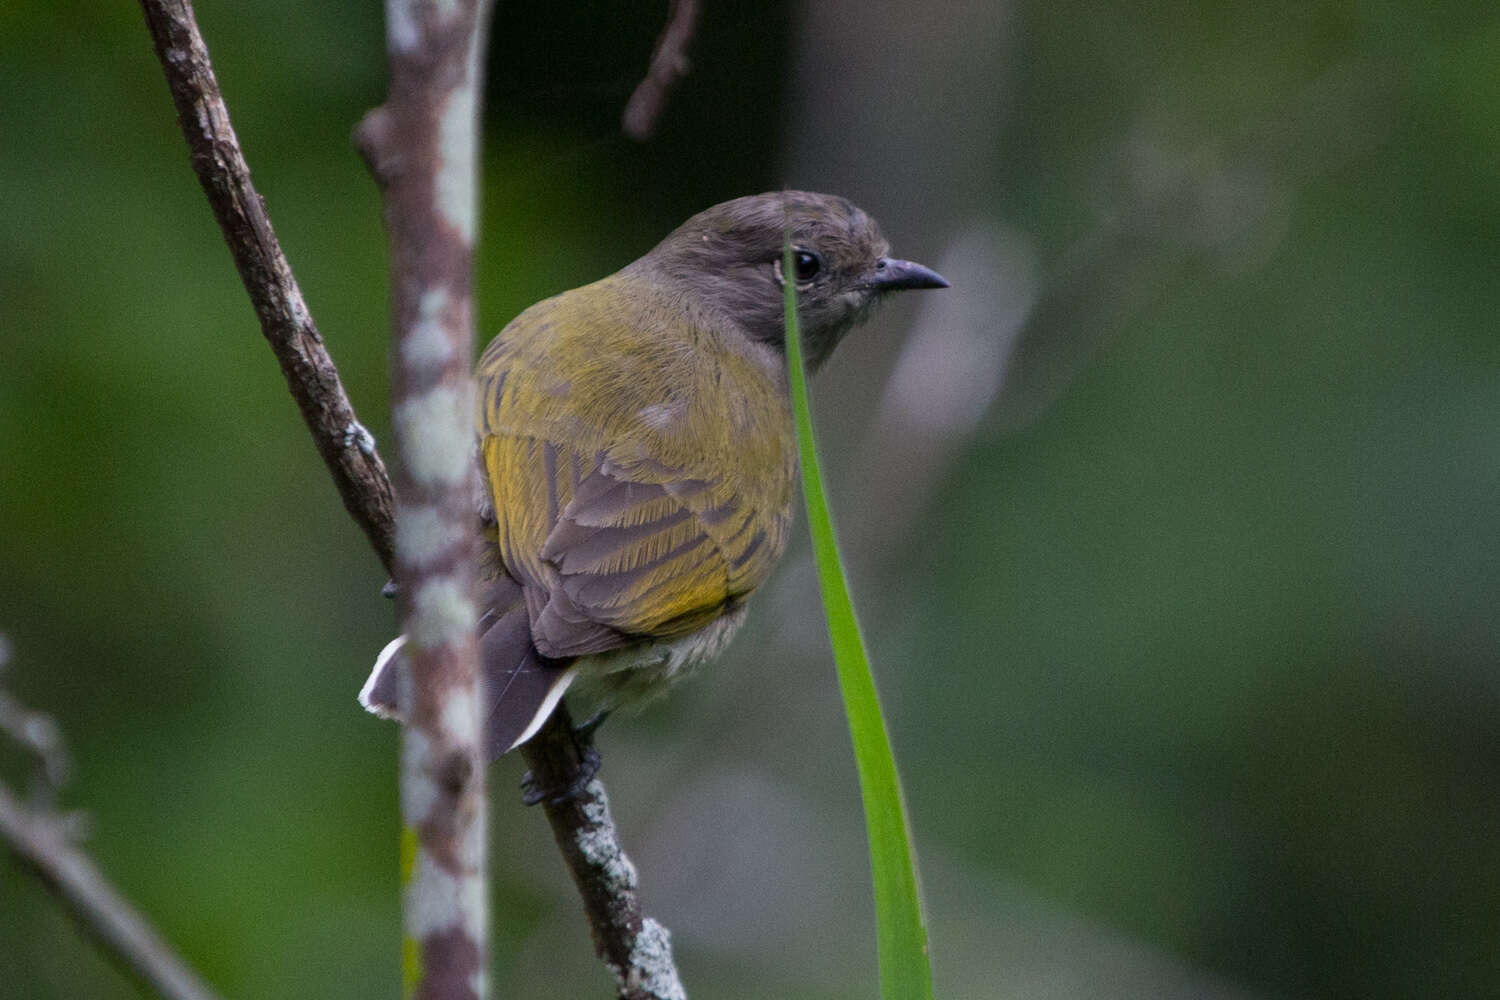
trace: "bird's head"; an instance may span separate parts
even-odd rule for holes
[[[779,191],[723,202],[695,215],[667,237],[640,262],[663,275],[679,291],[731,321],[753,339],[784,349],[784,281],[795,282],[804,353],[811,367],[821,366],[847,331],[864,319],[886,294],[895,290],[948,287],[948,282],[926,266],[888,256],[890,247],[872,218],[845,198],[807,192]],[[787,239],[793,244],[793,274],[784,274],[783,251]]]

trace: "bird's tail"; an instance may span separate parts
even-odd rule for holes
[[[485,714],[485,741],[491,760],[527,741],[548,718],[577,674],[571,661],[549,659],[538,653],[532,641],[528,611],[519,585],[507,575],[485,584],[486,609],[479,620],[479,652]],[[403,650],[407,638],[403,634],[384,647],[358,696],[362,706],[376,715],[404,721],[398,678],[408,669]]]

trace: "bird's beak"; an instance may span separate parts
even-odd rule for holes
[[[871,287],[880,292],[909,289],[950,288],[949,282],[930,268],[911,261],[882,257],[877,262],[868,280]]]

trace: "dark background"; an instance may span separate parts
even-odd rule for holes
[[[842,192],[881,218],[897,252],[939,268],[955,289],[898,302],[847,343],[814,388],[834,497],[921,853],[940,997],[1408,997],[1500,996],[1500,419],[1500,73],[1500,14],[1480,3],[828,3],[799,7],[708,2],[687,79],[649,146],[619,138],[618,114],[648,59],[666,4],[501,5],[491,55],[479,293],[482,340],[528,303],[612,271],[709,203],[783,185]],[[89,811],[96,859],[228,997],[394,996],[399,978],[395,729],[359,712],[353,696],[394,622],[378,565],[343,510],[290,401],[193,176],[136,6],[11,0],[0,8],[0,627],[14,646],[6,686],[63,724],[79,763],[66,803]],[[601,735],[607,782],[651,912],[670,927],[694,998],[862,998],[874,995],[873,935],[860,806],[805,542],[796,544],[727,659],[640,716],[611,721]],[[203,1],[198,13],[255,177],[361,417],[385,441],[387,295],[379,200],[347,136],[385,87],[378,4]],[[496,997],[607,997],[610,988],[541,817],[517,805],[518,760],[491,768]],[[0,862],[0,997],[135,997],[30,877]],[[25,762],[4,747],[0,774],[21,785]]]

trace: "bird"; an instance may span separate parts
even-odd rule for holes
[[[475,370],[476,438],[481,521],[479,653],[484,690],[485,746],[491,760],[531,739],[571,688],[587,693],[605,710],[646,702],[722,651],[745,619],[747,599],[767,578],[787,546],[797,486],[798,462],[785,352],[784,283],[794,283],[803,351],[810,369],[820,369],[844,336],[895,290],[947,288],[948,282],[927,266],[889,256],[889,245],[873,218],[844,197],[785,189],[726,201],[695,214],[644,255],[609,277],[538,302],[506,325],[482,353]],[[383,650],[359,697],[368,711],[399,719],[396,673],[404,668],[399,637]],[[792,274],[782,263],[789,242]]]

